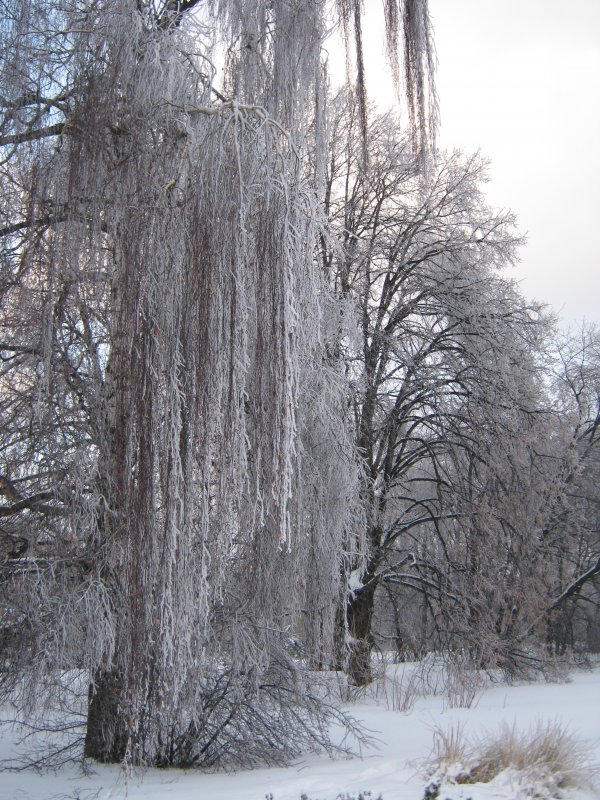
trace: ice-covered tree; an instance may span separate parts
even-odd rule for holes
[[[290,633],[302,633],[314,664],[331,654],[344,577],[361,544],[354,528],[359,468],[349,432],[345,385],[334,344],[343,334],[344,311],[314,257],[317,234],[325,229],[318,191],[323,170],[324,79],[321,58],[327,4],[308,0],[221,2],[130,0],[7,0],[3,6],[0,88],[1,217],[0,442],[3,537],[6,553],[2,587],[6,611],[25,632],[10,660],[36,692],[35,677],[77,667],[89,680],[85,754],[98,760],[159,764],[232,764],[284,758],[299,747],[328,743],[321,701],[312,694],[284,644]],[[424,131],[435,116],[426,110],[431,53],[426,2],[386,0],[391,62],[397,66],[397,45],[403,39],[413,128]],[[354,35],[360,102],[364,109],[364,66],[360,30],[360,3],[337,4],[348,44]]]
[[[600,647],[600,633],[597,621],[598,593],[600,586],[599,478],[600,410],[600,340],[597,326],[584,323],[579,330],[563,333],[555,343],[551,386],[555,402],[556,420],[550,456],[553,464],[554,478],[547,486],[545,497],[548,512],[540,534],[548,562],[553,565],[549,575],[549,585],[553,599],[548,617],[550,645],[557,651],[597,652]]]
[[[487,166],[481,157],[441,153],[426,183],[421,180],[410,149],[390,115],[373,120],[368,131],[369,164],[363,168],[357,118],[342,96],[332,127],[328,180],[328,209],[340,246],[339,252],[323,246],[324,267],[335,273],[339,293],[356,301],[360,317],[359,343],[348,343],[345,355],[353,379],[356,440],[366,473],[362,496],[366,513],[367,563],[353,575],[347,613],[352,652],[349,672],[356,683],[369,681],[376,595],[386,593],[395,604],[408,647],[421,638],[410,622],[415,605],[424,604],[421,619],[437,619],[438,637],[424,636],[423,647],[461,646],[481,640],[489,662],[510,646],[496,642],[496,627],[515,641],[517,624],[495,624],[529,586],[529,596],[520,603],[521,632],[542,613],[540,562],[535,569],[537,509],[543,502],[534,446],[544,407],[540,350],[549,326],[536,304],[528,304],[500,270],[512,262],[520,241],[512,215],[489,209],[483,194]],[[496,580],[503,568],[506,582]]]

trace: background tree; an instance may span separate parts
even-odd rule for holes
[[[545,497],[548,509],[546,522],[540,534],[549,562],[554,566],[550,576],[552,594],[554,598],[549,617],[549,635],[551,646],[560,653],[570,650],[577,652],[596,652],[599,644],[597,617],[600,564],[600,543],[598,529],[598,453],[600,413],[599,333],[595,327],[583,324],[579,331],[567,333],[558,338],[554,352],[553,395],[555,399],[557,418],[551,453],[554,464],[555,479],[547,488]]]
[[[367,518],[368,562],[352,577],[348,616],[351,645],[350,675],[357,684],[369,680],[376,592],[401,586],[423,597],[422,621],[433,621],[442,641],[424,633],[423,647],[482,641],[487,654],[481,663],[489,663],[510,647],[494,637],[517,637],[513,610],[517,595],[528,593],[521,631],[529,618],[539,616],[540,569],[533,580],[534,521],[541,501],[534,444],[545,408],[536,376],[542,376],[539,352],[549,328],[536,305],[528,305],[498,269],[512,263],[520,241],[511,216],[488,209],[482,194],[486,165],[478,156],[441,155],[428,183],[421,182],[409,149],[390,116],[374,120],[368,133],[369,166],[364,167],[354,140],[355,119],[343,100],[332,128],[327,204],[343,250],[323,249],[324,268],[334,271],[338,291],[358,304],[361,330],[358,346],[349,345],[346,358],[355,385],[355,432],[366,475],[363,497]],[[449,627],[449,619],[456,620],[457,604],[465,613],[461,634]],[[505,581],[498,583],[497,572],[505,564]],[[415,629],[405,638],[415,642]]]

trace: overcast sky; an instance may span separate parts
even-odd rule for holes
[[[486,193],[493,205],[514,210],[529,242],[522,252],[522,263],[511,273],[520,281],[524,294],[553,305],[565,323],[574,323],[583,317],[600,323],[600,0],[429,0],[438,58],[437,84],[441,111],[440,145],[470,151],[478,149],[491,161],[491,182]],[[366,0],[367,47],[376,62],[382,47],[381,23],[376,21],[376,0]],[[379,81],[370,95],[377,94],[382,85]]]

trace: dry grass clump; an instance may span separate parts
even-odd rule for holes
[[[434,728],[433,748],[426,765],[431,768],[431,772],[444,771],[468,760],[471,753],[471,748],[465,734],[463,724],[458,723],[445,730],[438,727]]]
[[[419,668],[401,670],[401,672],[397,670],[391,679],[391,683],[389,687],[389,692],[386,697],[388,707],[395,711],[406,713],[412,711],[417,698],[421,695],[422,679]]]
[[[497,731],[487,733],[481,738],[468,740],[461,725],[452,726],[446,731],[436,727],[432,752],[427,762],[429,775],[441,775],[444,779],[457,783],[489,783],[505,771],[510,770],[520,783],[531,787],[533,797],[553,796],[563,788],[589,788],[596,773],[591,761],[591,746],[577,738],[563,724],[555,722],[540,722],[526,731],[519,731],[515,725],[502,724]]]
[[[483,673],[475,668],[468,658],[455,654],[446,665],[446,683],[445,688],[448,708],[470,708],[476,706],[485,683],[485,679]]]
[[[478,744],[478,763],[471,769],[471,776],[475,782],[489,782],[505,769],[511,768],[519,772],[542,776],[552,776],[558,788],[578,787],[589,780],[590,747],[572,734],[567,728],[556,722],[539,723],[527,732],[518,731],[515,726],[503,724],[497,733],[487,736]]]

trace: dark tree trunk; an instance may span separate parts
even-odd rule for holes
[[[122,677],[117,671],[100,671],[96,676],[94,685],[90,685],[88,697],[88,710],[86,734],[84,748],[84,756],[103,763],[118,763],[124,761],[128,743],[128,731],[124,720],[124,716],[120,711],[123,684]]]
[[[371,578],[353,595],[348,603],[348,628],[351,639],[350,654],[348,665],[348,678],[353,685],[360,686],[366,685],[372,681],[371,656],[373,644],[371,629],[372,618],[374,609],[374,596],[377,583],[375,579]]]

